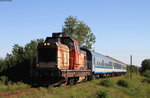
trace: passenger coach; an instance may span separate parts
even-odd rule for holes
[[[87,58],[86,58],[88,63],[86,64],[88,64],[88,68],[91,69],[93,76],[97,78],[102,77],[117,75],[123,74],[126,73],[127,69],[126,71],[126,64],[122,63],[122,62],[115,59],[111,57],[102,55],[103,54],[98,53],[94,51],[93,51],[83,48],[80,49],[84,51],[87,53]]]

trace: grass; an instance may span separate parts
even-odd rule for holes
[[[30,85],[22,83],[23,82],[18,82],[16,83],[10,83],[6,85],[7,84],[0,84],[0,93],[3,92],[12,91],[21,89],[30,88]]]
[[[107,87],[112,87],[113,85],[113,84],[110,80],[106,79],[108,80],[104,80],[100,81],[99,85],[101,85]]]
[[[25,98],[29,97],[36,98],[40,96],[43,98],[101,98],[97,96],[107,96],[106,98],[148,98],[150,95],[150,84],[146,82],[141,82],[144,78],[145,77],[135,75],[131,78],[126,75],[127,76],[120,76],[102,79],[93,80],[89,82],[81,83],[76,85],[68,86],[54,87],[45,88],[41,88],[35,91],[34,94],[29,94],[31,95],[26,94],[23,96],[21,96]],[[117,83],[119,80],[123,80],[127,82],[128,84],[128,88],[123,87],[118,85]],[[102,83],[105,85],[97,85],[101,83]],[[108,88],[107,84],[111,84]],[[104,81],[107,81],[106,85],[104,82]],[[104,98],[106,97],[102,97]],[[112,85],[114,86],[111,86]]]
[[[96,92],[98,93],[96,94],[97,96],[97,98],[108,98],[108,92],[110,91],[106,90],[103,89]]]
[[[0,92],[12,91],[21,89],[30,88],[30,85],[22,83],[23,82],[18,82],[14,83],[10,81],[9,80],[7,76],[0,76]]]
[[[128,82],[127,82],[124,80],[118,80],[117,84],[120,86],[124,87],[128,87]]]
[[[133,77],[131,78],[127,76],[129,75],[124,75],[126,76],[120,76],[102,79],[98,79],[87,82],[76,84],[78,85],[73,85],[69,86],[63,85],[60,87],[53,87],[45,88],[41,87],[37,89],[33,92],[30,93],[32,94],[24,93],[24,96],[21,96],[21,98],[29,98],[27,97],[36,98],[101,98],[100,96],[107,96],[102,98],[149,98],[150,94],[150,84],[146,82],[140,82],[145,78],[141,76],[133,75]],[[128,84],[128,88],[120,86],[116,83],[120,80],[123,80],[127,82]],[[109,87],[105,85],[104,81],[110,82],[107,84],[111,83],[111,85]],[[104,85],[98,85],[103,81]],[[112,85],[114,86],[111,86]]]

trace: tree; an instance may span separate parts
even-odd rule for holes
[[[127,67],[127,71],[130,72],[131,72],[133,73],[138,72],[136,71],[140,69],[136,67],[138,66],[132,65],[128,65]]]
[[[144,61],[143,59],[141,66],[142,64],[141,71],[141,72],[145,72],[146,70],[150,70],[150,59],[145,59]]]
[[[0,73],[0,75],[4,75],[8,77],[10,80],[15,81],[21,81],[28,82],[29,78],[30,67],[35,65],[36,52],[37,44],[44,41],[43,39],[36,39],[38,40],[33,40],[29,43],[24,46],[20,46],[17,44],[14,45],[12,51],[12,53],[11,54],[7,54],[5,60],[0,60],[0,65],[4,66],[2,68],[0,67],[2,69],[2,73]]]
[[[96,37],[95,36],[91,31],[90,27],[83,22],[78,20],[77,17],[70,16],[66,18],[63,26],[62,32],[67,33],[73,37],[74,37],[74,39],[78,41],[80,47],[82,47],[90,49],[92,48],[92,44],[96,43],[95,42]]]
[[[5,60],[1,58],[0,59],[0,72],[4,70],[6,68],[5,64],[6,66],[5,61]]]
[[[143,74],[143,76],[144,76],[150,79],[150,70],[146,70]]]

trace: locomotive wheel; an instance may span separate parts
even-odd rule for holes
[[[107,74],[105,72],[103,75],[103,78],[107,78]]]
[[[96,79],[94,75],[91,76],[92,80],[95,79]]]
[[[92,80],[92,76],[88,75],[87,77],[89,82],[90,81]]]
[[[75,82],[77,82],[75,78],[68,78],[67,85],[73,85],[77,83]]]
[[[70,84],[73,84],[71,85],[75,84],[75,78],[71,78],[70,80]]]
[[[111,76],[112,76],[113,78],[114,74],[113,72]]]
[[[85,79],[82,81],[84,82],[88,81],[88,76],[85,76]]]

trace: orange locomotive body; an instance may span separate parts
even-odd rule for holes
[[[60,80],[68,84],[71,83],[77,83],[75,82],[80,81],[83,79],[87,79],[87,77],[89,77],[91,73],[91,71],[87,69],[86,58],[86,53],[80,49],[77,41],[66,35],[64,34],[66,33],[53,33],[53,36],[51,37],[47,37],[44,43],[39,43],[37,51],[37,63],[36,67],[32,68],[31,75],[34,76],[40,77],[40,79],[44,79],[48,81],[46,82],[50,82],[54,80]]]
[[[71,52],[70,50],[70,57],[69,61],[70,59],[69,69],[78,70],[86,70],[87,69],[86,62],[86,53],[85,52],[80,50],[78,46],[78,44],[75,40],[74,42],[74,48]]]

